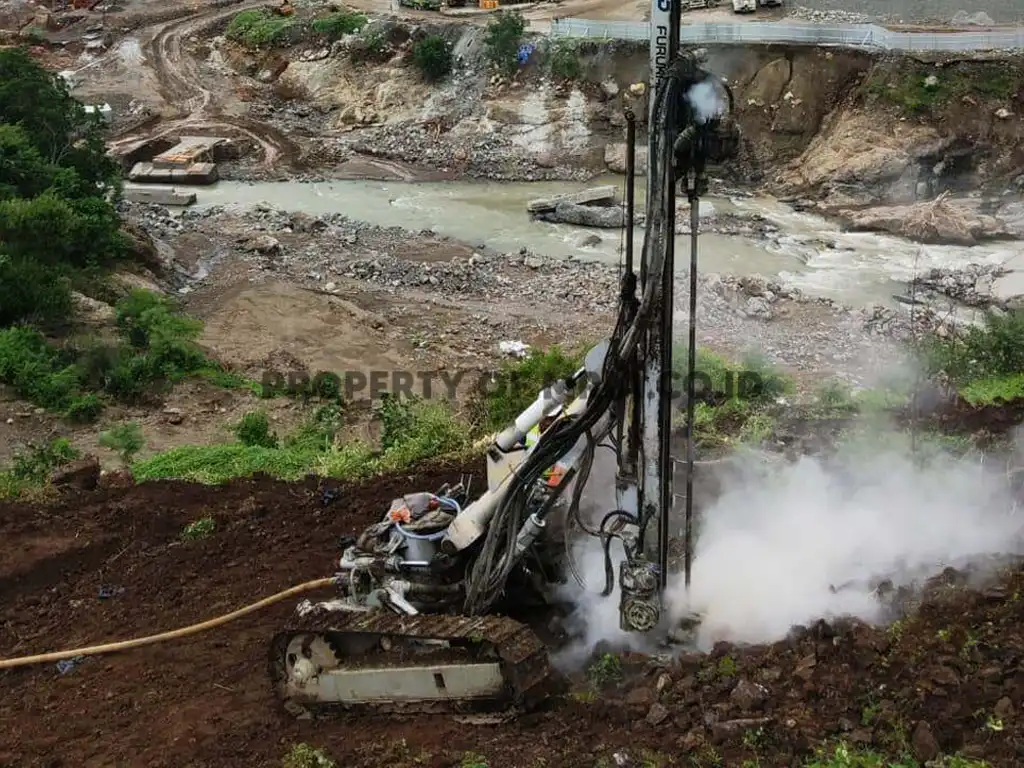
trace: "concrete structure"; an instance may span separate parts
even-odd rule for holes
[[[531,214],[553,212],[559,203],[570,203],[578,205],[591,205],[614,202],[617,188],[612,185],[590,188],[577,193],[569,193],[531,201],[527,205],[527,211]]]
[[[165,206],[187,206],[196,203],[197,196],[195,192],[181,192],[174,188],[149,188],[125,187],[123,191],[125,199],[133,202],[150,203]]]
[[[217,137],[206,137],[188,136],[181,138],[175,146],[157,155],[149,162],[139,162],[134,165],[128,175],[129,181],[145,183],[212,184],[218,180],[219,176],[214,156],[214,149],[228,139]]]

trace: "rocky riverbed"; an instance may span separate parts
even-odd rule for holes
[[[312,216],[260,205],[248,209],[232,206],[187,211],[178,218],[156,205],[131,205],[129,216],[174,251],[179,272],[189,274],[181,288],[189,302],[206,307],[229,286],[287,282],[324,295],[346,297],[356,291],[382,306],[401,307],[397,315],[427,316],[415,331],[423,350],[445,349],[482,363],[501,356],[501,341],[523,339],[525,330],[543,327],[546,343],[594,342],[612,327],[620,278],[617,266],[579,259],[553,259],[524,250],[505,254],[442,237],[428,230],[419,232],[373,226],[338,215]],[[877,307],[853,308],[806,295],[778,280],[702,273],[699,279],[698,339],[702,345],[736,358],[753,356],[793,372],[808,389],[834,376],[856,385],[873,385],[902,358],[898,340],[943,325],[935,313]],[[686,279],[680,275],[676,309],[686,307]],[[390,326],[387,312],[373,321],[380,329]],[[687,320],[680,313],[677,328],[682,338]],[[199,264],[193,255],[198,250],[206,255]]]

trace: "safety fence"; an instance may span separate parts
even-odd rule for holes
[[[738,23],[705,23],[683,24],[680,29],[680,43],[685,44],[782,44],[837,47],[900,51],[982,51],[1024,49],[1024,28],[979,32],[899,32],[870,24],[855,24],[835,25],[808,23],[766,22],[742,22]],[[550,34],[559,37],[645,41],[651,39],[649,22],[601,21],[576,18],[564,18],[552,20]]]

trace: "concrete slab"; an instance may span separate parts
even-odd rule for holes
[[[141,162],[135,164],[128,175],[128,179],[133,182],[144,183],[170,183],[204,185],[213,184],[218,180],[219,176],[216,164],[212,163],[197,163],[184,167],[158,167],[152,162]]]
[[[531,201],[527,205],[527,210],[530,214],[545,212],[552,212],[561,201],[581,205],[590,205],[600,203],[614,203],[617,190],[617,186],[609,185],[589,189],[576,193],[568,193]]]
[[[174,188],[150,188],[124,187],[124,197],[131,202],[150,203],[166,206],[187,206],[196,203],[197,196],[195,192],[181,192]]]

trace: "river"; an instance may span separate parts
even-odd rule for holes
[[[575,256],[618,264],[625,234],[619,230],[596,230],[532,221],[525,211],[530,200],[612,183],[624,191],[623,176],[611,176],[585,183],[460,181],[454,182],[338,181],[319,183],[295,182],[220,182],[207,188],[196,188],[198,208],[231,204],[245,206],[266,203],[281,209],[314,214],[340,213],[350,218],[384,226],[398,226],[412,230],[428,229],[473,244],[484,245],[507,252],[525,248],[553,257]],[[957,267],[973,262],[1024,266],[1024,242],[1002,242],[973,247],[921,245],[896,237],[871,233],[845,233],[835,224],[820,217],[800,213],[779,202],[765,197],[706,198],[714,210],[761,213],[779,228],[779,234],[760,238],[704,233],[699,240],[699,268],[705,272],[776,276],[809,294],[830,297],[848,304],[891,303],[893,294],[904,293],[906,281],[932,267]],[[678,236],[676,252],[680,272],[686,270],[689,260],[689,236]],[[582,233],[598,234],[602,242],[582,249],[577,244]],[[643,230],[635,232],[636,253],[640,252]],[[643,203],[643,183],[637,183],[637,201]]]

